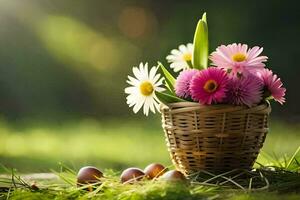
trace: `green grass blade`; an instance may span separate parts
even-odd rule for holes
[[[287,165],[286,164],[286,169],[288,169],[294,160],[297,155],[300,151],[300,146],[299,146],[293,155],[290,159]]]
[[[162,72],[166,82],[166,86],[173,94],[174,92],[174,88],[175,82],[176,80],[168,70],[164,67],[162,63],[158,62],[158,65]]]
[[[179,102],[184,102],[186,101],[173,95],[162,92],[155,91],[155,93],[157,97],[161,102],[165,104]]]
[[[206,69],[208,65],[208,54],[209,50],[208,43],[208,29],[207,24],[206,13],[204,13],[203,17],[198,22],[195,33],[194,38],[194,43],[193,60],[193,64],[194,68],[199,69]]]

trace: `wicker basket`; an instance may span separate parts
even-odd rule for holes
[[[180,102],[167,105],[161,105],[162,119],[163,128],[165,133],[168,149],[173,162],[177,169],[187,175],[198,171],[203,170],[214,172],[222,172],[234,169],[251,169],[263,145],[268,129],[268,118],[271,108],[269,104],[264,104],[249,108],[240,106],[222,105],[202,106],[197,103],[187,102]]]

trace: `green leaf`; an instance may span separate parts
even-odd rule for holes
[[[206,11],[202,16],[202,20],[207,24],[207,22]]]
[[[207,24],[206,13],[204,13],[202,17],[203,18],[199,20],[195,31],[194,40],[194,45],[193,60],[193,64],[194,68],[199,69],[206,69],[208,65],[208,55],[209,51],[208,42],[208,29]]]
[[[161,64],[163,63],[158,62],[158,66],[159,66],[162,72],[166,82],[166,86],[173,94],[174,92],[174,87],[176,79],[172,76],[172,74]]]
[[[177,97],[171,94],[167,94],[166,92],[161,92],[155,91],[155,93],[157,97],[161,102],[165,104],[179,102],[185,102],[185,100]]]

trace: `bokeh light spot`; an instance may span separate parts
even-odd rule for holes
[[[120,29],[122,33],[128,37],[133,38],[135,38],[144,37],[155,31],[157,26],[157,21],[154,15],[150,12],[141,7],[125,7],[121,12],[118,23]]]

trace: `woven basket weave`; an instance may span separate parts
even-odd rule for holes
[[[263,145],[268,129],[268,119],[271,109],[270,104],[263,104],[250,108],[240,106],[224,105],[219,105],[203,106],[197,103],[187,102],[182,102],[165,105],[161,105],[162,119],[162,123],[166,138],[168,149],[173,162],[177,169],[187,175],[200,170],[205,170],[213,172],[222,172],[234,169],[251,169]]]

